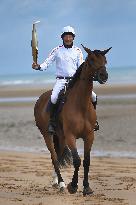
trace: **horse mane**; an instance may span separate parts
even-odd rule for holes
[[[70,80],[67,86],[68,89],[73,87],[75,83],[79,78],[82,70],[84,66],[84,62],[83,62],[76,71],[72,78],[72,80]]]

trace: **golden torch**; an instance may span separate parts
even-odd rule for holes
[[[32,49],[33,63],[34,61],[37,65],[38,53],[38,43],[36,29],[36,24],[40,22],[41,21],[37,21],[33,23],[32,30],[32,36],[31,45]]]

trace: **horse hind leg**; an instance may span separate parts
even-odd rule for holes
[[[53,168],[52,175],[52,185],[54,188],[58,188],[59,187],[57,174]]]
[[[73,164],[73,160],[71,152],[67,146],[65,144],[64,149],[62,153],[59,158],[59,163],[61,168],[66,167],[67,167],[72,164]],[[59,186],[61,190],[62,189],[66,187],[65,184],[65,183],[58,184],[58,178],[56,173],[54,169],[53,168],[52,177],[52,186],[55,188],[59,188]],[[58,153],[57,154],[58,156]]]
[[[58,184],[61,192],[62,191],[63,191],[65,187],[65,184],[60,172],[60,167],[56,151],[55,150],[53,141],[52,137],[44,134],[44,139],[46,143],[47,147],[50,152],[53,166],[54,166],[54,170],[56,174],[56,181],[58,178]]]
[[[55,176],[54,179],[54,185],[55,187],[59,187],[61,193],[62,192],[65,190],[65,186],[66,187],[60,172],[59,163],[58,159],[57,161],[56,159],[54,163],[53,162],[55,175],[53,176]]]

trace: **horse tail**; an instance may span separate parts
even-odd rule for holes
[[[72,155],[70,150],[66,144],[63,148],[60,144],[59,139],[60,138],[56,135],[53,136],[54,147],[57,154],[59,165],[61,168],[69,166],[73,164],[73,160]]]
[[[69,148],[67,147],[69,146],[65,146],[62,154],[59,160],[60,166],[60,167],[64,168],[62,167],[67,167],[71,165],[73,165],[73,159],[72,154]]]

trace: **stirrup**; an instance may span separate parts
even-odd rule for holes
[[[95,131],[99,130],[99,125],[97,120],[94,127],[94,131]]]

